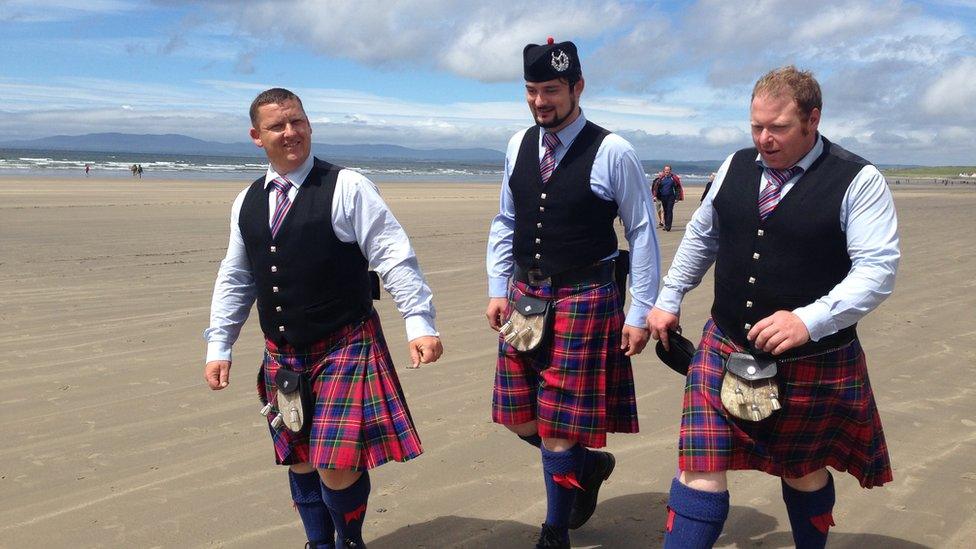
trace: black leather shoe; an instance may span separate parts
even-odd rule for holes
[[[335,549],[335,546],[333,542],[316,542],[308,541],[305,545],[305,549]]]
[[[581,484],[584,490],[578,490],[575,499],[571,512],[568,524],[570,529],[578,529],[588,521],[594,512],[597,504],[598,493],[603,481],[609,478],[615,466],[615,458],[611,453],[593,450],[588,450],[594,453],[593,458],[596,462],[590,475],[582,479]]]
[[[568,537],[565,541],[561,539],[555,529],[549,525],[544,523],[538,540],[535,546],[536,549],[571,549]]]
[[[364,543],[358,542],[348,538],[344,538],[342,542],[342,549],[366,549],[366,545]]]

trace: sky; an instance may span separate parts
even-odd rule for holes
[[[789,63],[814,72],[825,99],[821,127],[823,135],[876,164],[976,165],[976,0],[912,1],[707,0],[664,2],[601,1],[299,0],[0,0],[0,141],[103,132],[154,134],[177,133],[211,141],[247,142],[248,105],[259,91],[281,85],[301,96],[319,144],[387,143],[418,148],[486,147],[503,151],[511,134],[532,123],[524,97],[521,52],[526,43],[573,40],[579,48],[586,85],[581,102],[587,118],[629,139],[643,160],[717,160],[751,143],[748,116],[752,85],[766,71]]]

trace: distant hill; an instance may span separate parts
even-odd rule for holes
[[[227,143],[202,140],[179,134],[150,134],[95,133],[75,136],[60,135],[30,140],[0,142],[0,148],[30,150],[86,151],[91,152],[177,154],[205,156],[230,156],[263,158],[262,152],[251,143]],[[412,160],[467,162],[502,162],[505,154],[500,151],[484,148],[448,149],[414,149],[395,145],[379,144],[359,144],[347,145],[313,144],[314,153],[327,158]]]
[[[882,171],[886,177],[898,177],[939,178],[958,178],[964,175],[967,177],[975,177],[971,174],[976,174],[976,166],[921,166],[907,167],[901,166],[899,167],[881,167]]]
[[[882,164],[877,167],[887,176],[914,177],[958,177],[960,173],[976,173],[976,166],[945,166],[937,167],[910,165],[888,165]],[[666,163],[671,165],[674,172],[680,175],[690,174],[707,175],[718,170],[721,165],[722,160],[680,161],[647,160],[641,161],[647,173],[652,174],[658,173]]]
[[[690,174],[705,176],[718,170],[723,160],[678,161],[668,160],[645,160],[641,162],[645,169],[646,173],[653,174],[660,172],[664,165],[671,165],[672,171],[680,176]]]

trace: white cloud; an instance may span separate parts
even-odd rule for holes
[[[618,114],[672,118],[694,117],[699,114],[695,109],[677,105],[671,105],[657,101],[635,97],[606,97],[586,101],[587,108]]]
[[[973,106],[976,102],[976,57],[968,57],[961,60],[942,74],[929,86],[921,100],[922,107],[927,113],[940,116],[974,120]]]
[[[559,34],[553,38],[560,41],[572,36],[575,41],[600,35],[602,26],[614,28],[621,23],[625,14],[623,7],[613,2],[597,3],[563,2],[560,9],[546,10],[546,6],[537,3],[521,4],[508,12],[486,4],[466,15],[467,21],[459,21],[456,40],[449,39],[442,51],[438,53],[440,66],[459,76],[489,82],[518,79],[522,73],[521,67],[522,51],[527,43],[541,43],[547,37],[540,35],[539,13],[546,13],[545,28],[559,29]]]
[[[704,137],[708,144],[715,146],[731,145],[746,142],[750,139],[750,136],[740,128],[724,127],[707,128],[704,132]]]
[[[83,1],[71,0],[4,0],[0,5],[0,21],[7,22],[32,23],[45,23],[74,20],[78,18],[95,14],[116,13],[122,13],[138,8],[134,3],[121,0],[87,0]]]
[[[865,28],[883,28],[896,22],[901,8],[894,2],[888,2],[880,6],[863,3],[845,2],[841,4],[818,6],[815,16],[806,18],[791,32],[787,35],[790,40],[798,44],[827,40],[842,40],[846,42],[862,33]],[[805,12],[810,9],[805,7]]]
[[[971,9],[976,9],[976,0],[937,0],[933,2],[933,4]]]
[[[621,1],[593,3],[582,0],[544,1],[530,3],[510,1],[481,4],[453,0],[405,0],[397,2],[374,0],[332,3],[326,10],[315,0],[264,0],[250,3],[245,11],[236,2],[215,2],[208,4],[224,17],[234,19],[243,33],[263,40],[276,35],[292,44],[303,43],[317,53],[331,57],[347,59],[387,70],[401,70],[420,67],[444,70],[459,76],[487,82],[515,80],[521,73],[521,52],[526,43],[545,41],[547,29],[558,41],[571,37],[576,40],[597,37],[625,22],[629,8]]]
[[[808,4],[790,0],[756,0],[745,4],[720,0],[693,0],[679,6],[625,0],[505,1],[474,3],[457,0],[423,0],[335,2],[308,0],[235,0],[130,2],[101,0],[87,2],[0,0],[0,21],[10,16],[76,18],[130,11],[163,5],[182,18],[168,37],[157,28],[145,34],[67,38],[37,37],[36,46],[47,55],[81,50],[92,75],[113,74],[97,70],[96,63],[110,63],[125,51],[139,64],[159,63],[159,75],[192,74],[197,80],[174,78],[152,83],[106,78],[35,78],[30,75],[0,77],[1,126],[14,135],[101,131],[172,132],[225,141],[244,141],[247,124],[245,108],[258,91],[281,84],[302,96],[320,142],[379,142],[418,146],[478,145],[502,149],[511,132],[531,122],[517,85],[500,100],[497,88],[470,82],[520,81],[522,46],[553,34],[557,40],[574,39],[580,46],[587,89],[581,104],[590,119],[631,139],[647,158],[721,158],[736,147],[748,145],[748,95],[755,78],[771,68],[789,63],[814,70],[824,90],[824,134],[851,143],[854,151],[875,161],[950,158],[973,161],[976,138],[966,127],[976,125],[976,61],[970,0],[944,1],[938,6],[907,0],[822,0],[813,15]],[[437,75],[439,84],[473,91],[474,95],[438,93],[452,100],[398,98],[396,78],[420,70]],[[352,89],[358,82],[331,80],[328,69],[296,80],[288,55],[308,66],[307,55],[318,56],[341,74],[360,74],[374,92]],[[226,80],[236,67],[241,81]]]

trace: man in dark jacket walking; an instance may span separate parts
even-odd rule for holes
[[[671,231],[673,219],[673,210],[675,202],[683,199],[683,189],[678,175],[673,173],[670,165],[665,165],[661,173],[656,177],[652,183],[652,195],[662,204],[664,212],[664,231]]]

